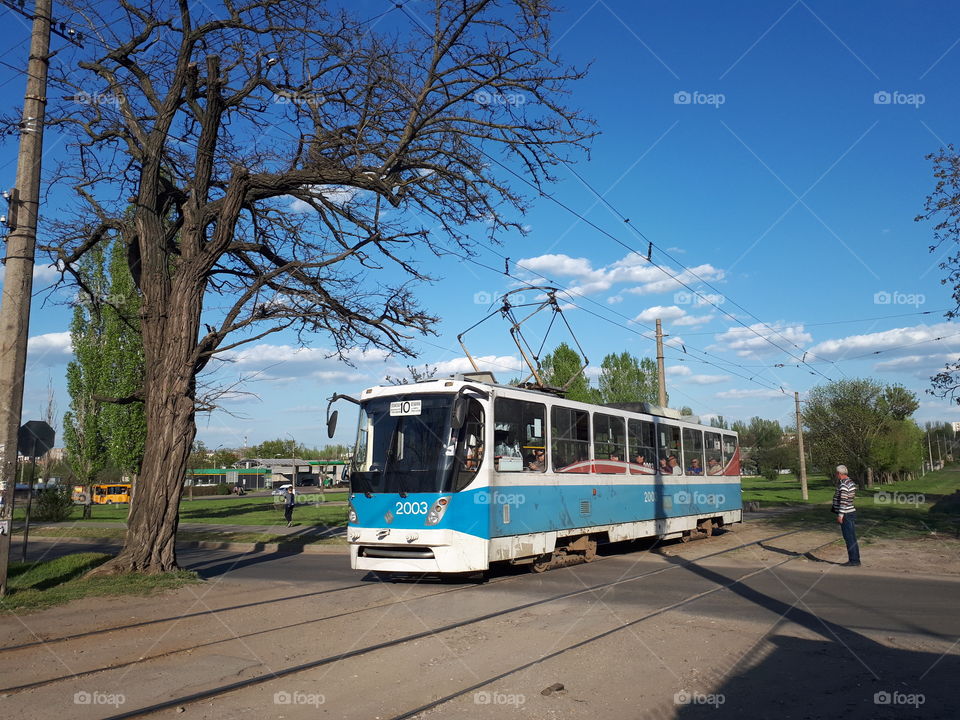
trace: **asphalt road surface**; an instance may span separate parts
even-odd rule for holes
[[[957,717],[960,580],[956,576],[894,573],[867,566],[856,569],[805,559],[803,553],[825,542],[821,533],[795,533],[758,546],[736,547],[776,532],[745,528],[698,543],[611,553],[593,563],[533,575],[512,568],[493,573],[487,582],[442,582],[433,578],[382,578],[350,570],[345,554],[291,555],[194,550],[180,552],[181,563],[208,580],[162,597],[94,599],[3,622],[0,672],[5,712],[12,717],[349,718],[449,717],[530,718],[953,718]],[[45,550],[39,539],[30,554]]]

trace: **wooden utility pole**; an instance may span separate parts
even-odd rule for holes
[[[16,215],[16,226],[7,237],[5,272],[0,310],[0,401],[5,411],[0,422],[0,559],[0,596],[6,595],[7,575],[13,519],[13,508],[19,428],[21,418],[33,275],[39,197],[52,7],[52,0],[36,0],[27,73],[27,87],[24,102],[15,190],[11,206]]]
[[[802,426],[802,421],[800,407],[799,393],[795,391],[795,406],[797,434],[800,468],[800,478],[802,497],[805,501],[809,499],[804,448],[804,444]]]
[[[664,354],[663,353],[663,337],[661,321],[658,317],[656,324],[657,365],[658,371],[659,404],[662,408],[667,406],[667,399],[665,381]]]

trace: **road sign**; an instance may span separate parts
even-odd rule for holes
[[[18,452],[25,457],[43,457],[55,444],[55,431],[46,421],[29,421],[19,428],[18,437]]]

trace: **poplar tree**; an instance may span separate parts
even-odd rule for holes
[[[89,486],[108,462],[107,444],[103,435],[97,397],[104,389],[105,347],[102,297],[107,286],[102,248],[85,257],[77,273],[82,285],[76,296],[70,330],[73,359],[68,363],[66,372],[67,388],[70,398],[70,409],[63,415],[63,426],[67,461],[79,483]]]
[[[114,242],[110,252],[109,275],[109,293],[102,304],[103,330],[103,349],[102,370],[109,397],[134,397],[133,401],[124,403],[104,402],[100,411],[102,430],[107,446],[110,463],[124,473],[135,477],[139,473],[143,457],[146,425],[143,403],[135,397],[143,383],[144,369],[144,357],[139,315],[141,303],[128,267],[125,248],[121,242]]]

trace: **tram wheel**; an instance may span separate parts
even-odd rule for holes
[[[548,553],[537,557],[531,565],[531,571],[538,574],[544,572],[552,566],[554,557],[553,553]]]

